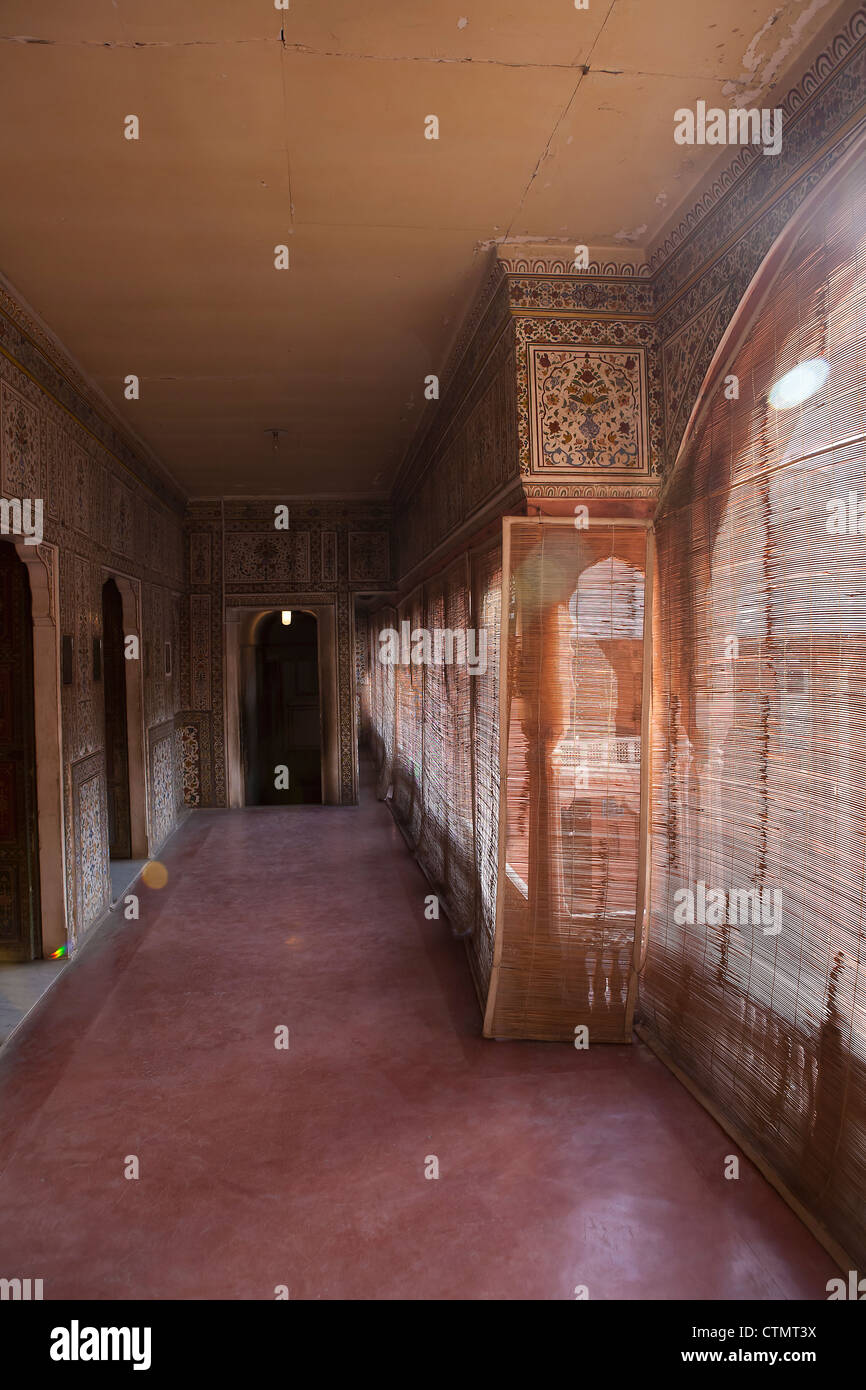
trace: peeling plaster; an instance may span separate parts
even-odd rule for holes
[[[647,224],[642,224],[630,231],[622,230],[615,234],[615,240],[620,242],[624,241],[631,244],[636,244],[638,238],[644,234],[647,230]]]
[[[743,57],[743,73],[753,75],[756,71],[763,56],[757,52],[758,45],[766,33],[775,26],[783,10],[781,5],[768,18],[763,26],[752,38]]]
[[[768,57],[757,49],[767,33],[776,26],[784,7],[777,8],[752,38],[743,56],[743,70],[739,78],[726,82],[721,90],[723,97],[735,97],[742,104],[747,106],[771,86],[784,61],[799,44],[802,34],[817,14],[829,4],[831,0],[810,0],[809,4],[790,25],[786,37],[780,39]],[[805,0],[796,0],[802,4]]]

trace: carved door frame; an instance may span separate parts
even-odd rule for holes
[[[30,588],[32,628],[38,859],[38,889],[41,912],[41,956],[48,957],[68,944],[69,913],[66,889],[66,855],[65,851],[60,667],[58,554],[56,546],[46,543],[35,545],[9,540],[26,567]]]
[[[240,808],[246,804],[241,745],[241,710],[244,697],[240,651],[259,621],[272,612],[284,609],[303,610],[317,618],[319,674],[319,692],[322,727],[322,805],[341,805],[340,776],[340,737],[337,632],[337,611],[333,596],[311,601],[308,596],[283,592],[267,605],[240,604],[226,607],[224,618],[225,650],[225,698],[228,801],[229,808]]]

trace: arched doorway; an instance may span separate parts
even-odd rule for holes
[[[316,616],[302,610],[279,610],[264,615],[256,625],[251,644],[242,650],[243,726],[243,755],[246,805],[322,804],[322,737],[319,677],[318,624]]]
[[[128,860],[132,858],[127,713],[126,664],[124,644],[123,602],[115,580],[111,577],[105,581],[102,591],[103,640],[103,686],[105,729],[105,751],[108,816],[109,851],[111,860]]]
[[[35,739],[33,637],[31,598],[27,569],[12,544],[0,544],[0,961],[29,961],[42,956]]]

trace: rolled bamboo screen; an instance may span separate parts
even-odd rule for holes
[[[499,709],[499,684],[502,559],[501,540],[471,554],[472,613],[475,624],[488,633],[486,672],[471,679],[471,737],[476,898],[474,931],[469,944],[469,955],[480,1000],[486,1002],[492,965],[497,896],[500,786]]]
[[[866,176],[862,160],[815,203],[801,228],[765,267],[757,317],[735,327],[706,384],[706,407],[687,437],[657,521],[651,917],[638,1006],[642,1025],[862,1267],[866,1261],[866,775]],[[775,410],[768,399],[774,385],[799,364],[824,360],[830,374],[802,403]],[[810,368],[813,387],[824,370]]]
[[[456,712],[449,698],[448,673],[444,665],[427,665],[423,670],[423,695],[421,709],[421,775],[419,779],[419,798],[422,808],[422,823],[416,843],[416,852],[432,884],[440,888],[446,883],[446,865],[450,856],[449,793],[459,774],[459,750],[453,745]],[[445,629],[445,598],[443,578],[441,574],[427,586],[422,624],[429,629]],[[453,763],[445,763],[448,753],[453,754]]]
[[[501,544],[497,542],[469,553],[407,596],[397,610],[380,609],[371,617],[368,632],[369,697],[368,738],[377,764],[379,796],[391,795],[392,810],[456,933],[465,939],[479,996],[484,999],[489,977],[495,915],[498,830],[498,633],[501,602]],[[405,622],[409,633],[476,633],[483,628],[487,637],[487,664],[472,674],[466,662],[448,660],[391,665],[381,662],[381,635],[391,629],[399,635]]]
[[[383,664],[377,658],[377,632],[384,628],[394,629],[397,619],[396,610],[390,607],[378,609],[374,617],[368,617],[361,638],[367,642],[366,678],[362,698],[362,736],[368,743],[376,771],[376,794],[383,800],[391,790],[394,753],[395,710],[394,667]]]
[[[508,518],[504,584],[509,599],[502,699],[504,788],[496,951],[484,1032],[493,1036],[575,1041],[575,1029],[585,1025],[590,1041],[628,1041],[639,857],[645,564],[647,539],[644,524],[597,522],[580,531],[572,523]]]
[[[453,928],[462,934],[472,929],[474,915],[473,838],[470,733],[470,678],[466,665],[444,663],[424,666],[422,795],[424,810],[423,828],[416,852],[432,884],[438,887]],[[428,584],[425,595],[425,627],[430,631],[466,631],[469,627],[469,596],[466,557]]]
[[[423,808],[422,770],[423,764],[422,729],[422,708],[425,674],[424,665],[403,664],[394,666],[395,702],[395,749],[392,776],[394,811],[404,830],[411,847],[417,849],[421,835]],[[423,590],[418,589],[398,607],[398,630],[405,622],[412,632],[424,627]]]

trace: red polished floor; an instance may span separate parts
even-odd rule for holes
[[[291,1299],[571,1299],[578,1284],[593,1298],[825,1298],[833,1263],[752,1166],[742,1159],[739,1182],[722,1177],[732,1142],[642,1045],[577,1050],[560,1045],[486,1042],[462,949],[446,925],[424,919],[425,882],[385,809],[367,791],[361,807],[196,812],[166,848],[167,888],[141,891],[141,921],[113,917],[85,947],[0,1053],[0,1276],[43,1278],[46,1299],[191,1298],[272,1299],[276,1285],[288,1285]],[[289,1051],[273,1047],[279,1024],[290,1028]],[[140,1179],[123,1178],[128,1155],[139,1157]],[[439,1180],[423,1177],[428,1154],[439,1158]]]

